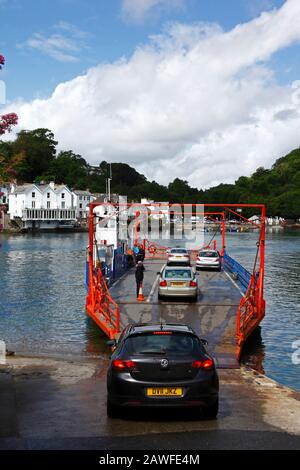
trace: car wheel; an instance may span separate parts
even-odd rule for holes
[[[119,415],[119,408],[115,405],[113,405],[108,399],[107,402],[107,416],[110,418],[117,418]]]
[[[158,294],[158,300],[161,301],[163,300],[163,296],[160,294]]]
[[[217,399],[214,404],[208,406],[203,409],[203,415],[205,418],[212,419],[216,418],[219,410],[219,400]]]

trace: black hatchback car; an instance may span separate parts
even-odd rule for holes
[[[213,358],[209,354],[206,348],[207,342],[199,338],[190,326],[179,324],[140,324],[127,326],[120,337],[112,355],[107,375],[107,413],[109,417],[118,417],[121,408],[136,407],[192,408],[200,410],[202,415],[208,418],[216,417],[218,410],[219,381]]]

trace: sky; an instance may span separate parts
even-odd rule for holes
[[[233,183],[240,175],[250,175],[260,166],[270,167],[277,159],[300,145],[300,0],[51,0],[0,0],[0,53],[6,57],[6,64],[0,76],[6,87],[6,103],[0,104],[0,114],[15,112],[19,115],[19,126],[10,138],[19,130],[46,127],[53,131],[61,149],[70,149],[82,155],[89,163],[97,165],[103,160],[110,162],[127,162],[150,179],[166,184],[178,177],[188,181],[194,187],[207,188],[220,183]]]

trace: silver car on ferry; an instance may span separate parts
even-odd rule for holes
[[[167,251],[167,264],[170,265],[185,265],[190,266],[191,262],[190,254],[189,254],[188,250],[184,248],[176,247],[177,248],[172,248]]]
[[[167,297],[186,298],[190,298],[196,301],[198,296],[198,284],[196,274],[193,268],[189,266],[166,266],[160,273],[159,285],[158,290],[158,295],[159,301]]]

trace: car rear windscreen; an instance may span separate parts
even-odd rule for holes
[[[179,279],[190,279],[192,278],[192,274],[191,270],[187,269],[178,269],[174,270],[170,269],[166,269],[164,273],[164,278],[166,279],[170,279],[174,278]]]
[[[199,255],[200,257],[215,258],[219,256],[217,252],[213,251],[209,252],[207,251],[203,251],[199,253]]]
[[[154,354],[161,354],[163,355],[171,353],[175,355],[186,356],[200,355],[203,351],[200,341],[195,337],[196,336],[178,333],[173,333],[169,334],[157,332],[158,333],[148,333],[135,336],[131,336],[127,339],[125,344],[126,348],[130,354],[136,354],[145,355],[153,353]]]
[[[171,254],[177,254],[175,253],[180,254],[187,254],[187,250],[183,249],[172,249],[171,252]]]

